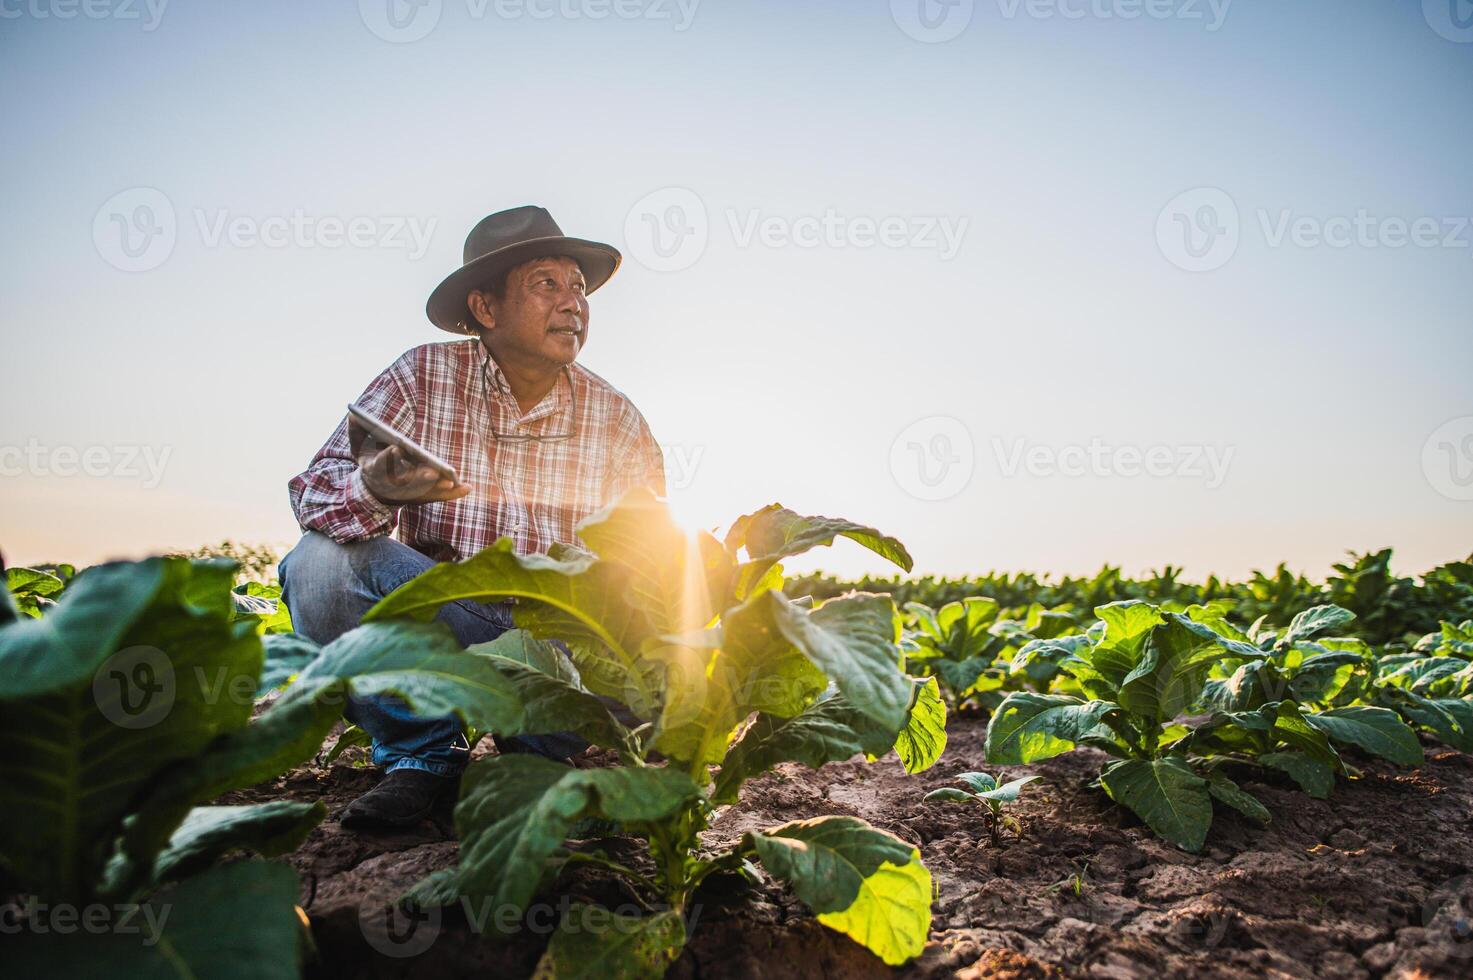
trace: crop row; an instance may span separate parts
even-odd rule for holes
[[[395,693],[426,717],[456,713],[471,732],[528,735],[571,730],[618,757],[619,766],[581,770],[529,755],[488,755],[470,764],[455,811],[459,862],[418,882],[401,901],[424,906],[475,900],[520,913],[568,867],[588,864],[621,879],[646,909],[640,915],[607,912],[600,932],[581,913],[552,935],[538,974],[660,976],[686,945],[686,910],[708,879],[736,876],[786,885],[826,924],[896,965],[920,953],[931,926],[932,881],[916,847],[855,817],[833,815],[752,830],[731,846],[713,850],[702,835],[719,808],[740,804],[743,783],[779,765],[895,755],[910,774],[929,768],[945,750],[947,705],[976,704],[993,711],[985,750],[991,763],[1022,765],[1086,744],[1110,754],[1098,785],[1164,837],[1187,849],[1201,848],[1217,805],[1266,821],[1269,813],[1232,778],[1243,770],[1280,772],[1314,795],[1327,795],[1365,753],[1412,765],[1423,757],[1413,726],[1466,751],[1470,743],[1473,624],[1450,625],[1406,648],[1380,649],[1346,631],[1355,614],[1331,603],[1301,609],[1289,621],[1235,625],[1233,600],[1104,603],[1092,610],[969,596],[933,608],[880,593],[848,592],[819,601],[787,592],[781,561],[846,537],[910,571],[911,559],[901,543],[869,527],[770,506],[738,519],[723,540],[680,530],[661,501],[639,490],[579,526],[583,547],[519,557],[505,539],[462,563],[437,565],[379,602],[356,629],[322,648],[295,634],[273,584],[234,585],[234,562],[162,558],[93,568],[9,569],[0,633],[0,894],[18,905],[141,906],[163,934],[86,936],[23,929],[9,946],[22,973],[69,973],[230,975],[246,955],[256,977],[297,976],[307,943],[292,869],[266,860],[220,861],[236,851],[269,858],[293,850],[325,815],[322,804],[279,801],[251,806],[212,805],[223,793],[259,784],[316,756],[350,698]],[[464,651],[434,616],[449,601],[515,599],[517,630]],[[1002,784],[979,771],[927,799],[986,806],[994,839],[1009,823],[1004,809],[1031,776]],[[641,857],[610,856],[609,835],[642,841]],[[332,752],[362,737],[350,728]]]
[[[1279,629],[1262,617],[1244,630],[1233,623],[1228,599],[1193,605],[1125,600],[1098,607],[1086,625],[1068,611],[1031,606],[1004,617],[993,599],[974,596],[934,609],[908,602],[904,640],[909,671],[937,678],[952,705],[973,701],[991,710],[985,753],[991,763],[1014,765],[1039,762],[1084,744],[1113,757],[1100,773],[1099,786],[1164,838],[1190,851],[1203,847],[1216,802],[1266,824],[1269,812],[1230,776],[1276,769],[1313,797],[1328,798],[1338,778],[1356,775],[1350,750],[1409,766],[1424,761],[1417,728],[1455,749],[1473,752],[1473,622],[1447,623],[1409,645],[1378,650],[1359,637],[1336,635],[1356,618],[1349,610],[1330,604],[1309,607]]]

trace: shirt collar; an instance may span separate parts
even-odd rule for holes
[[[489,353],[484,355],[483,370],[488,361],[492,393],[505,407],[509,408],[523,424],[558,413],[570,400],[573,381],[571,370],[565,366],[551,390],[530,410],[523,414],[498,363]]]

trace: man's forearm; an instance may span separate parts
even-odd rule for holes
[[[369,539],[390,533],[397,524],[397,508],[384,503],[372,494],[364,483],[359,467],[351,460],[336,458],[318,458],[309,469],[290,481],[289,490],[293,509],[299,524],[304,528],[318,531],[339,542]]]

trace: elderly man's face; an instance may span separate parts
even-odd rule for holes
[[[484,291],[472,291],[468,304],[482,326],[491,328],[486,340],[499,360],[513,362],[529,367],[538,365],[557,368],[573,363],[586,340],[590,313],[582,271],[574,259],[564,257],[549,257],[529,261],[516,267],[509,273],[504,297],[499,300]]]

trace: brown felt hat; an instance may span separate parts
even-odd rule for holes
[[[502,277],[518,264],[544,256],[563,256],[575,259],[585,276],[586,292],[591,294],[608,280],[620,264],[621,254],[610,245],[565,236],[548,211],[538,206],[523,206],[488,215],[473,228],[465,242],[462,267],[443,280],[430,296],[426,310],[429,319],[439,328],[458,334],[468,333],[470,314],[467,304],[468,293]]]

